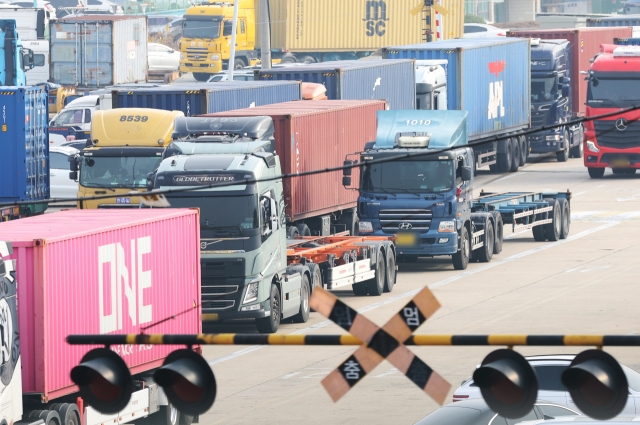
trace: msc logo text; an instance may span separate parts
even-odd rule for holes
[[[366,29],[366,36],[372,37],[373,36],[384,36],[386,29],[386,21],[388,21],[387,14],[387,6],[385,0],[368,0],[365,4],[365,18],[364,18]]]

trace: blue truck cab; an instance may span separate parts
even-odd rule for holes
[[[564,39],[550,40],[532,39],[531,46],[531,127],[539,127],[563,123],[571,120],[575,115],[572,106],[572,89],[569,78],[571,67],[570,42]],[[577,157],[581,156],[582,136],[584,130],[580,124],[576,124],[540,131],[527,136],[531,152],[536,154],[552,152],[556,154],[558,161],[563,162],[571,156]]]
[[[26,78],[25,71],[33,69],[34,65],[34,55],[31,49],[24,48],[17,32],[17,25],[15,20],[6,20],[0,19],[0,86],[26,86]]]
[[[493,215],[485,213],[472,213],[473,199],[473,175],[474,153],[472,148],[467,146],[467,111],[379,111],[376,141],[367,144],[359,159],[360,177],[358,205],[359,231],[361,235],[387,236],[396,235],[398,260],[413,261],[420,257],[450,255],[456,269],[465,269],[473,251],[482,259],[489,261],[493,253],[495,237],[490,239],[490,252],[484,252],[484,229],[491,225],[491,232],[494,236]]]

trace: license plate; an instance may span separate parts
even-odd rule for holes
[[[628,167],[631,165],[629,160],[624,158],[616,158],[611,161],[611,166],[617,168]]]
[[[416,235],[414,234],[409,233],[407,234],[397,234],[396,237],[396,242],[398,246],[414,246],[416,243]]]
[[[131,203],[131,199],[129,198],[116,198],[116,204],[129,204]]]

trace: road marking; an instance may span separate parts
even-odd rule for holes
[[[572,195],[572,198],[575,197],[579,196],[585,193],[587,193],[587,191],[582,191],[584,192],[580,192]]]
[[[640,197],[640,193],[638,194],[637,194],[627,198],[617,198],[616,201],[619,202],[624,202],[640,200],[638,198]]]
[[[621,221],[609,221],[600,226],[582,232],[563,240],[555,242],[550,242],[527,251],[513,255],[505,259],[494,261],[485,265],[485,266],[466,271],[427,286],[430,288],[434,288],[446,285],[461,279],[506,263],[573,241],[614,226],[622,222]],[[364,313],[395,302],[415,295],[423,289],[419,288],[386,299],[362,308],[358,309],[358,313]],[[215,365],[244,355],[265,347],[260,345],[248,347],[220,358],[208,361],[208,365]],[[314,325],[292,332],[293,335],[300,334],[305,334],[310,331],[323,328],[333,323],[331,320],[325,320]],[[623,217],[626,214],[622,214],[617,217]]]
[[[282,379],[288,379],[292,377],[301,373],[302,372],[294,372],[283,376]]]
[[[596,187],[596,189],[606,186],[607,184],[605,184],[607,183],[600,185]]]
[[[496,183],[513,177],[519,175],[515,173],[513,174],[509,174],[511,175],[506,176],[494,181],[493,183]]]
[[[390,375],[394,375],[399,373],[397,369],[395,368],[391,368],[390,371],[379,375],[376,375],[375,378],[380,378],[385,377]]]

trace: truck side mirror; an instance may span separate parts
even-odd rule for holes
[[[345,168],[343,168],[343,174],[342,183],[344,187],[348,187],[351,186],[352,164],[353,166],[354,162],[350,160],[344,160],[343,164]]]
[[[78,179],[78,172],[76,171],[70,171],[69,174],[69,178],[72,180],[77,181]]]
[[[462,180],[466,182],[467,181],[471,181],[472,177],[472,171],[471,167],[467,166],[463,166],[465,167],[462,167]]]
[[[148,173],[146,177],[146,187],[148,191],[152,191],[154,187],[155,179],[155,173],[153,172],[149,173]]]
[[[22,67],[23,71],[25,71],[30,70],[34,68],[34,58],[33,51],[30,49],[24,48],[21,50],[22,58]]]
[[[69,156],[68,159],[70,166],[70,171],[75,172],[77,172],[79,167],[78,166],[79,155],[74,155],[73,156]]]
[[[563,85],[562,88],[562,95],[563,97],[567,97],[569,96],[569,92],[570,86],[568,85]]]

